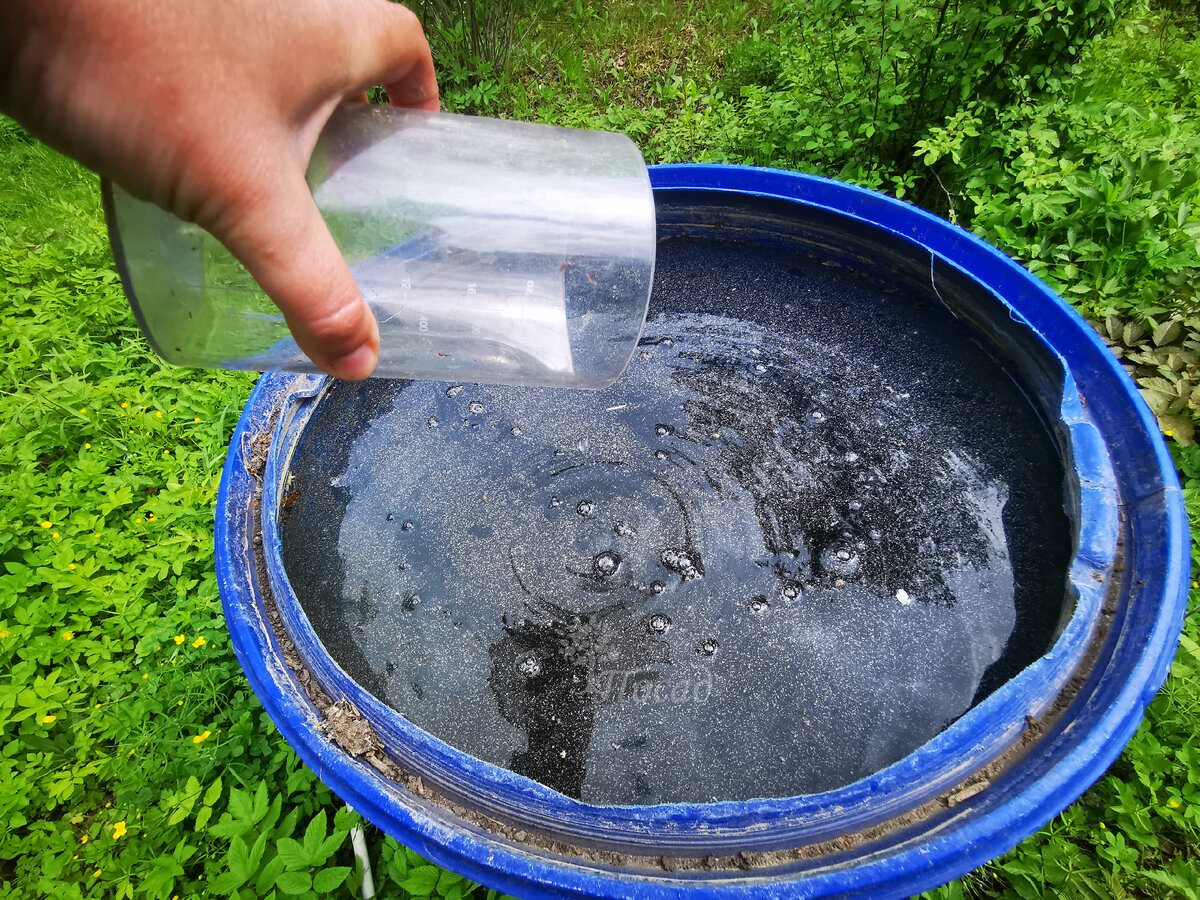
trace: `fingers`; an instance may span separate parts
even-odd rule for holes
[[[409,9],[396,3],[386,2],[379,5],[375,19],[369,26],[371,31],[359,37],[372,48],[372,52],[360,55],[365,67],[360,74],[362,84],[381,84],[387,90],[390,104],[396,106],[437,111],[439,107],[438,88],[431,53],[417,16]]]
[[[238,199],[211,231],[236,255],[281,310],[298,345],[318,367],[336,377],[347,380],[362,380],[373,372],[378,362],[379,334],[375,319],[363,300],[343,258],[324,223],[302,175],[293,167],[280,166],[278,183],[257,187],[252,194]]]

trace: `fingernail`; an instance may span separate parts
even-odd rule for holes
[[[357,381],[369,377],[376,368],[378,361],[378,352],[375,346],[369,343],[363,345],[337,359],[330,362],[330,368],[334,376],[340,379],[350,381]]]

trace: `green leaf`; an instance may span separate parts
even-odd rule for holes
[[[423,865],[410,870],[407,878],[401,883],[401,887],[410,894],[422,896],[432,893],[436,886],[442,870],[432,865]]]
[[[293,895],[305,893],[312,888],[312,879],[308,872],[286,871],[279,875],[275,882],[275,886],[281,893]]]
[[[211,806],[203,806],[197,814],[194,830],[198,832],[202,830],[207,824],[212,816],[213,810]]]
[[[222,783],[222,779],[218,776],[206,791],[203,798],[203,804],[210,807],[214,805],[221,795],[223,787]]]
[[[310,856],[299,842],[291,838],[280,838],[276,845],[278,854],[289,870],[306,869],[310,867]]]
[[[285,862],[281,856],[276,855],[260,870],[255,882],[255,889],[260,895],[266,893],[276,882],[279,876],[284,872]]]
[[[150,874],[143,879],[139,887],[149,896],[161,899],[169,895],[176,879],[184,874],[184,870],[174,857],[167,855],[158,856],[153,862],[154,868]]]
[[[331,892],[345,882],[352,871],[351,867],[340,866],[327,868],[317,873],[313,880],[313,888],[319,895]]]
[[[267,839],[267,833],[262,833],[258,838],[250,849],[249,858],[250,872],[258,870],[265,850]]]
[[[217,894],[228,895],[232,895],[238,892],[243,883],[243,881],[230,872],[226,872],[214,879],[209,881],[209,890]]]
[[[252,822],[257,823],[267,813],[269,806],[269,796],[266,781],[260,782],[255,794],[253,806],[251,812]]]
[[[325,809],[321,809],[309,824],[305,832],[303,843],[304,849],[310,859],[314,859],[320,851],[327,834],[327,817]],[[314,865],[321,864],[314,861]]]
[[[228,808],[231,815],[236,819],[244,820],[252,824],[256,821],[254,817],[254,806],[249,793],[237,788],[231,789]]]
[[[231,841],[230,848],[226,856],[226,864],[231,875],[236,878],[239,886],[248,880],[256,867],[251,861],[249,850],[244,840],[240,837],[234,837]]]
[[[461,884],[464,880],[462,876],[448,870],[443,870],[440,875],[436,888],[438,894],[445,896],[452,886],[459,886],[461,891]]]

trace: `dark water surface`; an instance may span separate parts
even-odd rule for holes
[[[1065,604],[1070,527],[1062,509],[1063,471],[1052,439],[1010,377],[936,304],[794,253],[679,239],[660,243],[654,305],[638,352],[618,385],[601,392],[379,381],[334,387],[314,416],[292,466],[300,499],[283,515],[283,551],[290,579],[325,647],[349,674],[418,726],[464,751],[588,802],[634,804],[795,795],[841,786],[904,757],[1049,648]]]

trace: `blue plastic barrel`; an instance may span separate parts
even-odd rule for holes
[[[1077,314],[1028,272],[972,235],[919,209],[871,191],[807,175],[745,167],[684,165],[653,168],[660,234],[817,249],[836,265],[869,270],[876,277],[920,282],[1009,359],[1025,390],[1060,429],[1068,478],[1065,503],[1074,527],[1070,580],[1075,602],[1051,649],[930,741],[874,774],[827,793],[749,801],[595,807],[460,752],[416,727],[353,681],[325,654],[292,590],[281,557],[279,519],[288,502],[287,468],[322,389],[323,378],[274,374],[260,379],[234,434],[217,502],[217,572],[232,640],[248,679],[287,742],[334,792],[386,832],[435,862],[483,884],[522,897],[902,897],[936,886],[995,858],[1052,819],[1100,777],[1130,739],[1173,659],[1186,605],[1188,530],[1180,486],[1154,419],[1111,353]],[[304,686],[314,680],[330,699],[348,702],[369,726],[363,752],[353,755],[334,742]]]

